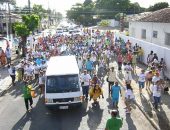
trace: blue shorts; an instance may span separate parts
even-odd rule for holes
[[[139,82],[139,88],[144,88],[145,86],[145,82]]]
[[[112,98],[112,102],[115,103],[113,102],[118,102],[119,100],[119,98]]]

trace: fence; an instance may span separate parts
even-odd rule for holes
[[[136,43],[143,48],[144,52],[144,56],[143,59],[145,64],[147,64],[147,57],[151,50],[155,53],[157,53],[159,60],[162,58],[164,58],[165,62],[167,66],[167,71],[165,73],[166,77],[170,79],[170,49],[165,47],[164,47],[151,43],[141,40],[131,37],[127,36],[117,33],[115,33],[115,38],[114,36],[115,40],[117,37],[117,39],[122,38],[126,43],[129,40],[132,44],[133,47]]]

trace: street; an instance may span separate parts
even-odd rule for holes
[[[0,106],[4,106],[0,108],[0,129],[3,130],[39,130],[37,129],[44,130],[104,130],[107,119],[111,117],[108,112],[112,107],[110,98],[108,98],[107,87],[107,83],[106,81],[103,88],[104,90],[104,99],[100,99],[99,102],[100,106],[92,106],[92,101],[84,102],[81,108],[78,108],[66,110],[56,110],[54,109],[50,110],[44,106],[44,99],[38,97],[34,99],[34,103],[33,108],[30,113],[26,113],[26,111],[23,97],[22,96],[21,86],[11,87],[4,96],[0,97]],[[123,126],[121,130],[155,130],[152,126],[142,113],[138,108],[134,106],[132,111],[130,115],[125,113],[125,106],[122,98],[120,98],[119,109],[120,117],[124,118],[123,119]]]

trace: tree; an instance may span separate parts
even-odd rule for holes
[[[1,4],[6,3],[10,3],[11,5],[15,5],[16,4],[16,0],[0,0],[0,4],[3,3]]]
[[[46,10],[41,6],[43,5],[38,5],[34,4],[33,7],[33,13],[39,16],[40,20],[43,20],[41,19],[47,17],[47,10]]]
[[[22,18],[22,22],[18,23],[17,22],[14,26],[14,29],[17,35],[21,37],[22,40],[20,46],[22,49],[22,56],[24,57],[26,53],[26,42],[27,38],[31,32],[32,32],[38,27],[39,23],[40,20],[38,15],[32,14],[30,15],[23,15]]]
[[[94,7],[94,2],[91,0],[85,0],[83,4],[78,3],[74,5],[73,5],[71,9],[67,11],[67,18],[68,18],[73,21],[77,23],[77,24],[81,24],[85,26],[91,25],[95,24],[95,20],[93,18],[94,13],[95,15],[94,9],[95,5]]]
[[[148,10],[149,11],[155,11],[160,10],[166,8],[170,7],[168,6],[170,5],[166,2],[158,2],[160,3],[156,3],[155,5],[149,7]]]

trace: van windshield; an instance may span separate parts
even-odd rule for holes
[[[73,92],[80,91],[80,88],[78,75],[65,75],[61,76],[51,76],[47,77],[46,88],[46,93],[58,93]]]

